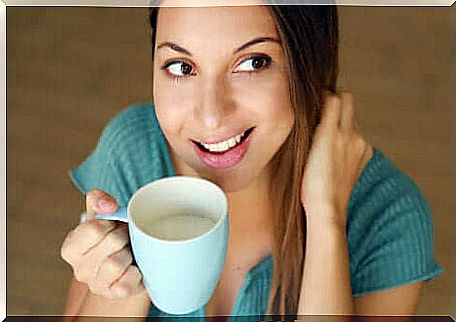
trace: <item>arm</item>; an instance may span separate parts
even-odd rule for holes
[[[321,217],[309,215],[307,222],[307,235],[305,259],[299,304],[298,315],[313,315],[326,314],[353,315],[354,309],[350,279],[348,247],[344,227],[318,220]]]
[[[139,317],[136,319],[129,318],[128,321],[144,321],[149,309],[150,301],[147,293],[145,291],[139,294],[131,296],[125,299],[110,299],[88,292],[86,296],[78,314],[81,316],[104,316],[127,317]]]
[[[65,316],[63,320],[65,322],[74,322],[86,319],[86,316],[99,316],[122,317],[129,317],[128,321],[144,321],[149,309],[150,301],[147,293],[145,292],[129,297],[126,299],[109,299],[101,296],[95,295],[89,291],[87,285],[78,281],[73,277],[71,283],[70,289],[64,314]],[[132,319],[131,317],[139,317],[136,319]]]
[[[306,250],[298,312],[299,315],[314,314],[363,315],[391,315],[414,314],[419,297],[422,283],[415,283],[353,299],[351,282],[348,243],[346,231],[348,201],[354,186],[364,167],[373,155],[373,149],[365,140],[354,117],[353,96],[345,91],[342,95],[328,94],[323,109],[322,120],[316,130],[304,173],[301,191],[301,202],[306,211],[307,231]],[[419,219],[426,224],[424,207],[408,200],[405,205],[399,202],[399,207],[392,207],[388,216],[394,216],[398,209],[405,213],[413,214],[417,213],[421,216],[417,218],[408,215],[408,219],[414,221]],[[386,267],[374,266],[376,270],[373,274],[378,277]],[[373,257],[380,246],[368,250]],[[365,264],[371,267],[376,262],[365,259]],[[402,248],[396,248],[404,261],[407,255],[400,252]],[[373,239],[377,244],[382,241],[379,236]],[[415,271],[415,276],[424,276]],[[410,238],[402,234],[402,238]]]
[[[67,300],[63,315],[65,316],[69,316],[69,318],[64,318],[63,322],[69,322],[72,318],[70,317],[77,315],[80,309],[85,297],[88,292],[88,287],[83,283],[72,277],[71,280],[69,289],[67,297]]]
[[[415,315],[417,305],[423,286],[424,288],[425,283],[423,280],[418,282],[412,283],[402,286],[362,296],[358,297],[354,299],[355,314],[364,315]]]
[[[317,314],[362,315],[415,315],[416,308],[424,283],[422,281],[358,297],[353,299],[350,278],[348,248],[346,236],[344,228],[328,223],[313,223],[311,219],[308,223],[306,253],[298,315]],[[316,216],[310,216],[310,218],[316,218]]]

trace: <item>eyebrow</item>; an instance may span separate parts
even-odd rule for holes
[[[249,47],[259,43],[268,42],[273,42],[279,44],[281,44],[280,40],[277,39],[272,37],[257,37],[245,43],[233,51],[233,55]],[[157,46],[157,50],[163,47],[168,47],[173,50],[187,55],[189,56],[193,56],[190,51],[180,46],[175,43],[167,41],[167,42],[162,43]]]

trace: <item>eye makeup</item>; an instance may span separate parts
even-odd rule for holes
[[[236,66],[233,73],[250,73],[248,74],[258,73],[264,70],[269,68],[272,63],[272,58],[265,54],[257,53],[249,54],[246,58],[242,58],[240,62],[236,64]],[[194,71],[194,67],[186,59],[178,58],[167,60],[160,68],[160,70],[164,71],[166,75],[176,81],[180,78],[184,78],[197,75]],[[239,70],[240,66],[248,70]],[[173,67],[174,66],[180,66],[180,68]],[[249,64],[249,60],[251,63]]]
[[[269,68],[272,62],[272,58],[269,56],[265,54],[261,54],[257,53],[258,54],[249,54],[247,58],[242,59],[240,63],[238,64],[237,65],[236,69],[243,65],[250,60],[252,61],[251,66],[255,68],[254,69],[250,71],[245,71],[249,73],[255,72],[259,72],[268,68]],[[244,71],[234,71],[235,73],[239,73]],[[261,63],[258,67],[258,62],[262,62]]]

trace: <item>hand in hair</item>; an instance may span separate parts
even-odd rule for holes
[[[352,191],[362,170],[373,154],[373,148],[365,139],[355,118],[353,93],[345,91],[338,93],[326,92],[323,109],[322,120],[316,129],[304,172],[301,190],[301,200],[307,215],[307,220],[322,221],[326,223],[334,223],[345,228],[348,203]]]

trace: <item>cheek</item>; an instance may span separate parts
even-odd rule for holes
[[[268,123],[270,127],[283,126],[290,127],[294,120],[294,114],[290,100],[290,96],[288,83],[288,79],[281,75],[267,81],[258,82],[248,90],[244,90],[244,105],[253,107],[258,117]]]
[[[161,100],[157,100],[155,103],[155,110],[156,114],[160,127],[163,132],[165,136],[170,142],[173,145],[175,145],[176,138],[181,131],[182,125],[183,120],[181,120],[180,116],[173,107],[165,101]]]
[[[187,101],[194,96],[195,88],[194,89],[195,83],[187,79],[174,79],[166,74],[166,73],[159,68],[155,66],[153,74],[153,94],[155,102],[161,102],[169,106],[175,106]]]
[[[174,90],[163,81],[157,79],[154,83],[154,99],[155,111],[161,128],[167,138],[171,141],[173,136],[179,134],[186,118],[185,112],[185,107],[182,103],[186,101],[181,98],[176,96]]]
[[[290,91],[288,83],[289,82],[288,78],[281,74],[282,77],[277,77],[276,83],[274,81],[274,87],[270,89],[268,99],[269,99],[271,112],[270,113],[272,117],[280,123],[290,128],[294,120],[294,113],[291,102],[290,97]]]

